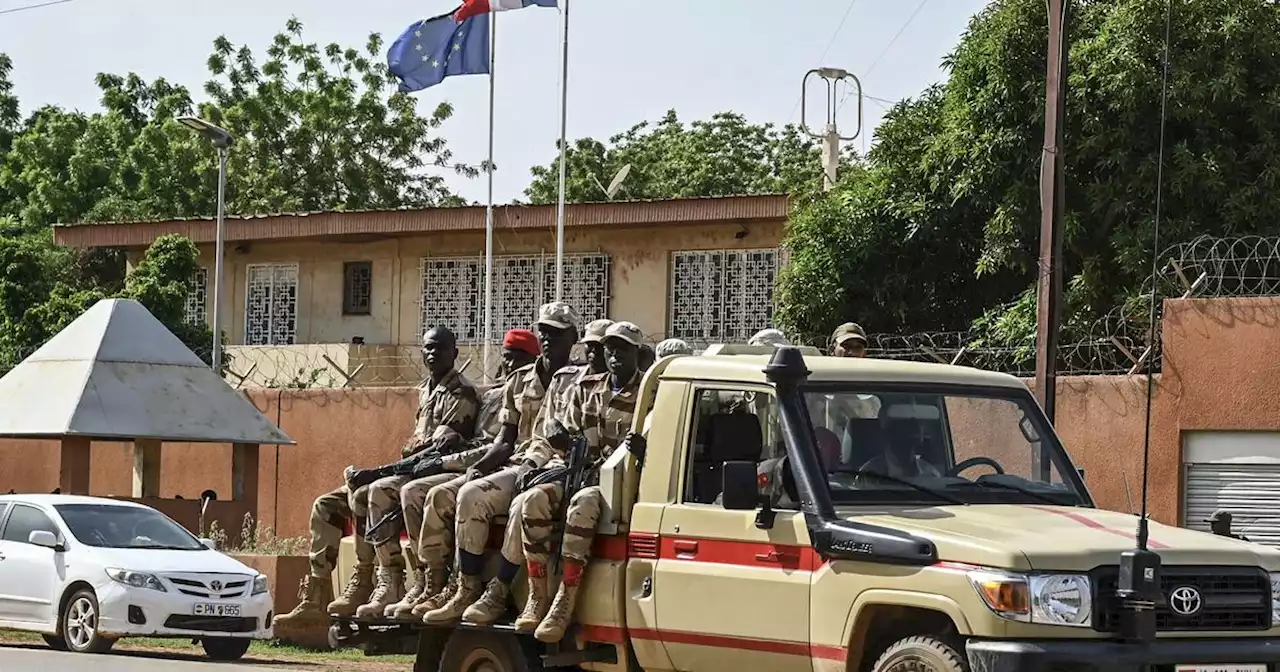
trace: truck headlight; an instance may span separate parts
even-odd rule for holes
[[[259,575],[254,579],[251,596],[254,596],[268,592],[268,581],[266,575]]]
[[[136,588],[144,588],[158,591],[159,592],[167,592],[167,590],[156,576],[152,574],[132,571],[122,569],[108,568],[105,572],[112,580]]]
[[[1273,627],[1280,625],[1280,573],[1270,573],[1272,623]]]
[[[971,583],[990,609],[1002,618],[1016,621],[1077,627],[1090,626],[1092,613],[1091,585],[1087,576],[1076,574],[1020,574],[990,570],[975,570],[968,574]],[[1280,587],[1280,582],[1273,582],[1273,595]]]

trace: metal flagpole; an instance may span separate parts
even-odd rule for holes
[[[490,13],[489,18],[489,75],[488,164],[487,168],[488,174],[486,218],[485,225],[485,281],[483,343],[482,357],[483,365],[483,379],[488,380],[491,374],[491,344],[493,285],[493,262],[494,216],[493,208],[494,172],[495,80],[496,50],[496,13]]]
[[[559,175],[559,189],[556,230],[555,301],[563,301],[563,272],[566,184],[567,120],[568,49],[569,39],[569,0],[562,0],[563,6],[561,101]]]

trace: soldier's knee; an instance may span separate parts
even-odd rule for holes
[[[484,490],[477,485],[478,482],[473,481],[464,485],[458,493],[457,498],[457,506],[459,510],[470,509],[479,503],[484,497]]]

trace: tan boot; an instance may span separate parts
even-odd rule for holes
[[[427,624],[440,624],[456,622],[462,615],[466,609],[479,599],[483,590],[483,584],[480,576],[463,575],[459,576],[457,589],[443,606],[424,615],[423,622]]]
[[[528,581],[529,589],[528,598],[522,612],[515,621],[514,626],[517,632],[526,634],[533,633],[546,616],[550,607],[545,564],[537,565],[529,563]]]
[[[387,618],[399,620],[410,620],[412,613],[412,609],[428,597],[442,589],[445,582],[445,575],[442,569],[433,572],[429,572],[419,568],[414,571],[415,579],[414,584],[403,600],[395,604],[388,606],[384,613]]]
[[[412,609],[411,616],[421,621],[426,613],[439,609],[453,596],[457,589],[458,572],[441,570],[447,572],[447,579],[444,583],[443,588],[424,598]]]
[[[354,614],[357,608],[368,600],[373,590],[373,566],[367,567],[357,567],[348,582],[343,592],[339,597],[328,604],[326,613],[342,616],[350,616]]]
[[[308,577],[303,579],[299,593],[300,602],[291,612],[274,617],[271,624],[276,637],[306,646],[316,646],[327,645],[327,634],[330,623],[329,613],[324,609],[332,594],[332,584],[329,578]]]
[[[561,584],[547,616],[536,629],[535,636],[538,640],[547,643],[559,642],[564,636],[566,630],[572,619],[579,586],[568,586]]]
[[[379,567],[377,573],[377,585],[370,597],[368,602],[358,607],[355,613],[356,617],[364,619],[371,618],[375,619],[382,618],[388,606],[401,600],[405,594],[405,584],[404,569]]]
[[[466,609],[462,616],[462,620],[479,625],[490,625],[506,614],[511,594],[511,587],[497,578],[493,578],[489,583],[480,599]]]

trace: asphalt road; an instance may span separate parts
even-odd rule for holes
[[[280,666],[267,667],[250,665],[204,662],[188,659],[176,660],[172,657],[162,657],[152,654],[125,652],[101,655],[89,655],[53,651],[42,647],[0,646],[0,669],[4,672],[47,672],[53,670],[71,672],[89,671],[96,672],[280,672]]]

